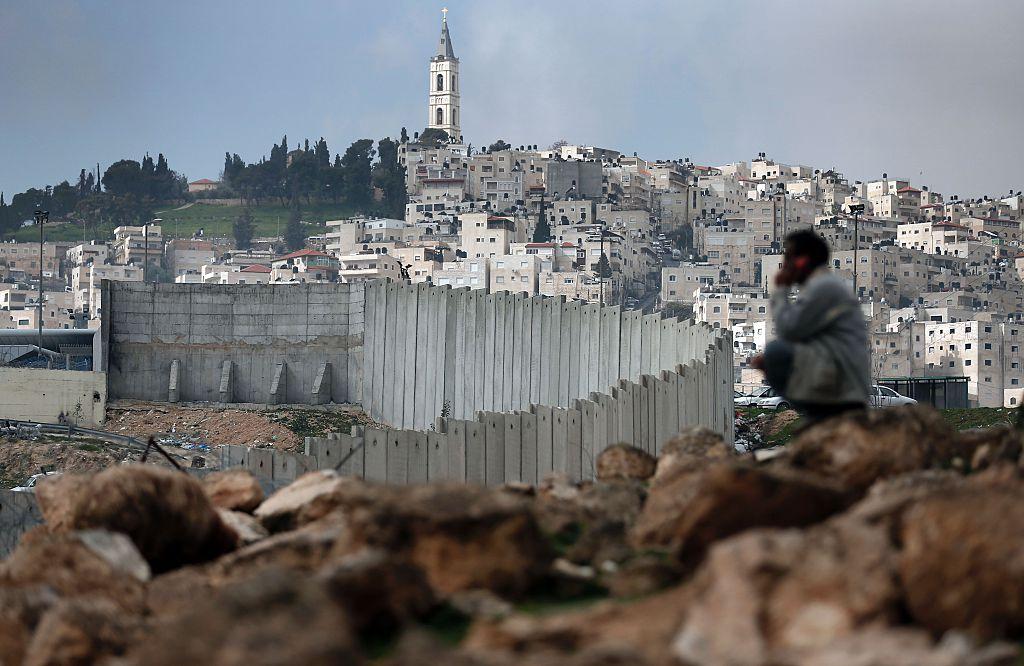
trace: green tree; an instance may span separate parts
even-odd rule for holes
[[[291,211],[284,235],[284,241],[287,248],[291,251],[295,251],[303,248],[307,239],[306,232],[301,221],[301,213],[298,206],[294,206]]]
[[[439,147],[450,142],[450,136],[443,130],[436,128],[426,128],[419,136],[417,142],[422,145],[429,147]]]
[[[369,206],[373,199],[372,184],[372,161],[374,152],[372,139],[361,139],[354,142],[346,151],[341,160],[341,165],[343,169],[343,194],[346,202],[356,207]]]
[[[547,216],[542,210],[538,215],[538,222],[535,228],[532,240],[536,243],[545,243],[550,242],[552,237],[550,225],[548,221]]]
[[[610,278],[612,275],[612,271],[607,254],[602,251],[601,255],[596,267],[596,273],[598,277],[606,279]]]
[[[488,152],[493,152],[510,150],[512,146],[502,139],[498,139],[497,141],[491,144],[488,148]]]
[[[380,189],[383,195],[383,210],[386,215],[394,219],[403,219],[407,200],[406,184],[404,170],[398,160],[398,150],[399,144],[389,138],[383,138],[378,143],[378,161],[373,168],[373,184]]]
[[[250,249],[255,230],[255,226],[251,212],[249,208],[245,208],[240,216],[239,215],[233,224],[232,230],[237,249]]]
[[[102,179],[102,185],[107,193],[114,196],[134,195],[139,196],[143,194],[145,189],[142,166],[139,162],[132,160],[121,160],[111,165],[104,173]]]
[[[409,143],[409,136],[406,128],[403,126],[400,133],[400,143]]]

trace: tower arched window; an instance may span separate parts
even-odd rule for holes
[[[436,125],[444,125],[443,118],[443,109],[439,107],[436,110]]]
[[[451,123],[453,126],[458,124],[457,121],[457,112],[454,108],[451,113]]]
[[[444,84],[443,75],[439,73],[436,77],[436,90],[439,92],[444,90]]]

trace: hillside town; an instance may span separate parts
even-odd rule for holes
[[[231,238],[196,233],[190,238],[165,238],[162,222],[117,226],[110,239],[0,243],[0,328],[33,330],[43,328],[96,328],[102,318],[101,281],[170,281],[197,285],[336,282],[345,283],[384,278],[411,283],[546,296],[687,316],[732,331],[737,385],[761,382],[747,362],[773,337],[769,296],[781,259],[781,239],[794,229],[813,228],[831,244],[831,267],[854,288],[870,326],[873,377],[878,381],[900,378],[966,379],[969,405],[988,407],[1017,406],[1024,398],[1021,342],[1024,338],[1024,250],[1021,243],[1024,193],[1012,191],[968,199],[930,189],[927,184],[884,173],[873,179],[852,181],[835,166],[784,164],[764,154],[722,165],[700,165],[687,158],[653,159],[612,149],[560,141],[548,147],[497,142],[477,151],[461,134],[459,64],[445,18],[436,53],[429,60],[428,126],[398,143],[397,160],[404,172],[407,200],[403,219],[361,215],[328,221],[297,250],[285,252],[281,237],[255,238],[243,249]],[[190,197],[215,197],[224,183],[205,178],[188,183]]]

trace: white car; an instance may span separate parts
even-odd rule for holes
[[[890,388],[873,384],[869,398],[870,407],[885,407],[917,404],[917,400],[900,394]]]
[[[59,475],[61,472],[51,471],[32,475],[25,484],[26,485],[12,488],[11,490],[15,492],[34,492],[38,481],[42,478],[54,475]]]
[[[792,409],[792,405],[780,394],[769,387],[762,387],[755,390],[751,395],[735,397],[734,402],[736,406],[756,407],[764,409],[770,409],[781,411]],[[917,404],[917,400],[899,394],[892,389],[883,386],[873,385],[869,397],[869,406],[874,407],[887,407]]]
[[[776,402],[781,402],[783,399],[768,386],[763,386],[754,389],[752,393],[746,395],[737,393],[734,394],[734,404],[738,407],[765,407],[762,402],[770,400],[777,399]]]

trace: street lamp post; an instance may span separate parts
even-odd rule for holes
[[[848,207],[854,216],[854,250],[853,260],[854,264],[853,275],[853,288],[855,295],[859,301],[858,282],[858,272],[859,268],[858,261],[859,237],[859,214],[864,211],[864,203],[852,204]]]
[[[147,222],[143,224],[143,239],[144,251],[143,274],[143,283],[147,284],[148,262],[148,229],[149,223]]]
[[[43,263],[44,243],[43,230],[44,222],[48,220],[49,212],[37,209],[34,214],[35,220],[39,228],[39,269],[38,274],[39,284],[38,307],[38,318],[37,322],[38,334],[37,355],[42,357],[43,341],[42,331],[43,329],[43,316],[44,312],[43,305],[44,292],[43,281]]]

